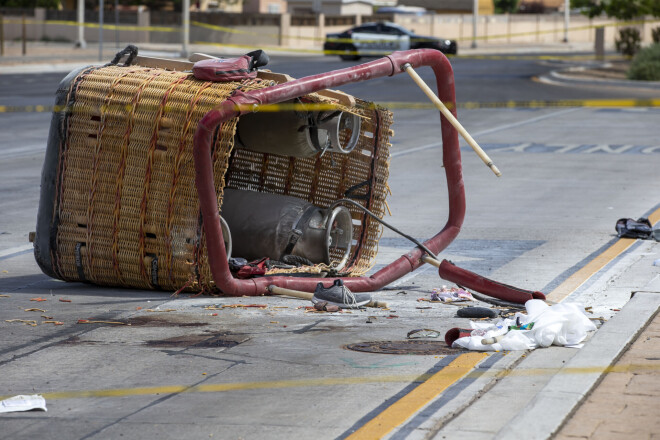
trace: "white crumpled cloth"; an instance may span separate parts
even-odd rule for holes
[[[533,349],[553,345],[563,346],[580,344],[586,337],[588,332],[596,330],[596,326],[591,322],[580,307],[575,303],[558,304],[550,306],[541,300],[533,299],[525,303],[527,314],[516,313],[514,317],[501,319],[494,323],[470,322],[473,329],[471,336],[459,338],[453,342],[452,347],[463,347],[471,350],[486,351],[519,350]],[[534,322],[534,326],[529,330],[509,330],[509,326],[524,325]],[[502,335],[500,340],[492,344],[482,345],[483,339],[496,337]]]

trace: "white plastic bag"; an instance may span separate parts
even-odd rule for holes
[[[471,322],[472,331],[470,335],[457,339],[452,343],[452,347],[460,347],[480,351],[523,350],[554,345],[562,346],[580,344],[586,337],[588,332],[596,330],[596,327],[576,304],[570,303],[549,306],[541,300],[533,299],[525,303],[527,314],[518,313],[512,318],[501,319],[494,323]],[[530,329],[518,330],[509,327],[527,327]]]
[[[47,411],[45,399],[40,395],[19,395],[0,401],[0,413],[15,412],[37,410]]]

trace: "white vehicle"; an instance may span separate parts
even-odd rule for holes
[[[386,55],[394,51],[425,48],[433,48],[447,54],[456,54],[457,46],[455,41],[431,37],[420,36],[394,23],[387,22],[367,23],[338,34],[327,34],[323,52],[327,55],[338,55],[345,60],[356,60],[363,56],[379,56]]]

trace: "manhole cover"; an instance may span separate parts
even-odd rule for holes
[[[461,350],[448,347],[444,341],[414,340],[405,340],[401,341],[378,341],[349,344],[343,347],[350,350],[373,353],[390,354],[429,355],[448,355],[463,351]]]

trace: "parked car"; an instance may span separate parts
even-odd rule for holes
[[[386,22],[366,23],[338,34],[327,34],[323,49],[326,55],[339,55],[342,60],[357,60],[364,56],[379,56],[388,54],[394,51],[425,48],[437,49],[446,54],[457,54],[457,43],[453,40],[418,35],[407,29],[394,23]]]

